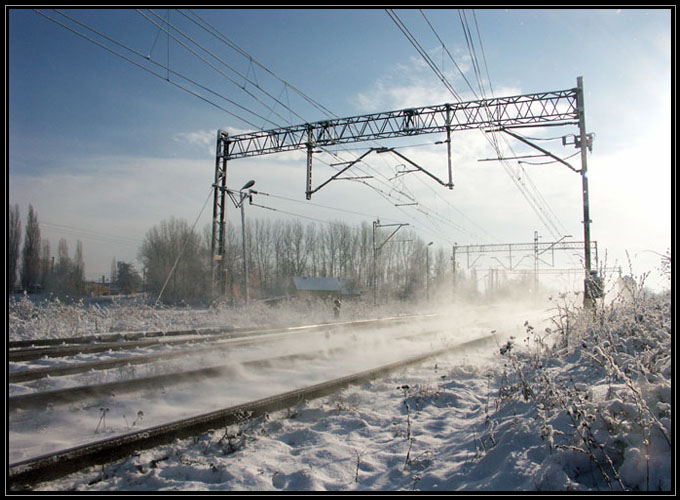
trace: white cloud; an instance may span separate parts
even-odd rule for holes
[[[190,146],[197,147],[203,151],[213,156],[215,155],[216,131],[210,130],[198,130],[200,131],[186,132],[180,132],[175,134],[173,138],[174,143],[186,144]]]

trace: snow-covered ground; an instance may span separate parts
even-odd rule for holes
[[[585,314],[562,298],[555,298],[543,310],[548,323],[539,324],[533,317],[519,327],[511,321],[495,330],[499,341],[495,348],[447,355],[384,378],[260,418],[139,453],[117,463],[97,467],[37,486],[39,490],[124,491],[192,490],[245,491],[584,491],[637,490],[669,491],[672,487],[672,325],[670,296],[647,296],[641,293],[597,307],[595,313]],[[30,308],[26,303],[11,324],[18,326],[9,339],[41,335],[39,327],[31,329]],[[52,333],[61,334],[75,325],[90,322],[88,313],[67,311],[74,320],[65,327],[34,313],[35,324],[51,324]],[[258,321],[271,319],[260,315]]]

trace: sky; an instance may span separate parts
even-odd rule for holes
[[[322,120],[457,101],[394,22],[398,18],[465,102],[480,96],[471,56],[478,58],[485,95],[498,97],[575,88],[578,76],[583,76],[587,131],[594,134],[593,150],[588,156],[592,239],[598,242],[599,263],[629,271],[629,258],[635,275],[650,271],[649,285],[669,285],[656,275],[661,255],[671,248],[672,219],[671,144],[674,33],[671,28],[676,12],[670,9],[396,9],[391,17],[384,9],[40,9],[6,8],[7,37],[6,66],[6,195],[9,205],[19,204],[23,225],[31,204],[37,212],[42,234],[55,254],[59,240],[65,237],[72,253],[78,240],[82,241],[87,279],[109,278],[112,260],[131,262],[139,269],[138,250],[148,230],[171,217],[184,219],[201,231],[211,226],[216,134],[220,128],[234,134]],[[405,223],[425,241],[450,253],[453,244],[531,243],[537,231],[541,242],[583,240],[581,178],[563,165],[538,158],[530,163],[482,161],[496,156],[481,131],[454,133],[452,151],[454,187],[451,191],[419,173],[402,174],[398,158],[372,154],[351,175],[373,177],[364,181],[334,181],[305,200],[305,153],[291,152],[230,161],[227,186],[238,189],[251,179],[260,193],[246,209],[246,218],[300,218],[301,222]],[[322,154],[314,158],[313,185],[318,185],[335,173],[333,163],[352,160],[375,145],[393,147],[440,178],[446,178],[446,150],[438,134],[343,146],[334,157]],[[526,129],[521,132],[563,159],[577,152],[572,145],[563,145],[560,137],[579,132],[575,126]],[[579,252],[566,252],[540,266],[547,268],[579,268],[582,260]],[[536,152],[516,141],[503,144],[504,153],[522,155]],[[548,228],[528,200],[538,200],[553,224]],[[229,205],[226,218],[239,228],[241,214]],[[415,198],[418,206],[404,206]]]

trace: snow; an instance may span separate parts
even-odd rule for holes
[[[672,490],[672,328],[670,295],[646,295],[599,305],[594,313],[585,314],[562,296],[539,308],[542,315],[533,315],[516,306],[504,324],[492,323],[498,341],[495,347],[448,354],[368,383],[259,418],[137,453],[121,461],[88,469],[34,487],[40,491],[404,491],[440,492],[457,491],[668,491]],[[266,374],[242,374],[263,387],[270,379]],[[36,433],[22,438],[39,442],[52,434]],[[126,419],[131,424],[137,411],[131,405]],[[145,410],[142,422],[147,425],[152,413]],[[22,323],[22,335],[27,337],[28,323]],[[351,308],[343,306],[343,314],[352,315]],[[62,331],[53,323],[51,331]]]

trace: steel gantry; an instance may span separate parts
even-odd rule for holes
[[[307,150],[305,193],[307,199],[336,176],[314,189],[312,185],[312,155],[320,149],[343,144],[436,133],[446,133],[448,164],[448,179],[444,181],[408,160],[413,165],[449,189],[454,188],[451,161],[451,133],[458,131],[477,129],[503,131],[514,128],[559,125],[579,125],[576,147],[581,147],[582,169],[569,168],[581,173],[583,181],[585,255],[586,279],[590,277],[590,237],[587,180],[586,148],[591,146],[590,136],[586,134],[582,78],[578,77],[576,88],[565,90],[520,95],[405,109],[344,118],[331,119],[279,128],[230,136],[226,131],[218,131],[217,136],[211,252],[213,271],[213,282],[223,294],[224,274],[225,200],[228,161],[243,158],[296,150]],[[376,152],[395,151],[385,148],[372,148]],[[363,156],[343,170],[361,160]]]
[[[458,266],[458,261],[465,261],[465,266],[469,272],[479,270],[478,261],[489,254],[503,254],[500,259],[494,255],[490,255],[500,266],[504,272],[514,272],[522,269],[527,272],[527,267],[519,268],[525,260],[533,260],[534,293],[538,290],[539,261],[552,269],[542,269],[539,273],[552,272],[567,272],[580,271],[580,269],[555,269],[555,251],[561,251],[580,250],[585,251],[586,243],[582,241],[564,241],[569,235],[564,236],[557,241],[539,243],[538,231],[534,231],[534,243],[497,243],[477,245],[462,245],[454,244],[452,257],[454,294],[456,289],[456,277]],[[589,281],[589,292],[591,299],[599,296],[602,292],[602,283],[600,279],[593,276]],[[590,254],[594,257],[596,268],[598,264],[597,241],[590,241]],[[496,276],[496,282],[498,268],[488,267],[490,277]],[[544,255],[548,256],[550,260],[545,260]]]

